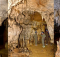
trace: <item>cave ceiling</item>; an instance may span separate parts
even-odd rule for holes
[[[21,0],[17,1],[17,0],[13,2],[13,5],[11,0],[8,1],[9,5],[8,3],[8,9],[10,10],[13,6],[17,6],[18,7],[16,8],[21,8],[18,10],[21,10],[22,6],[22,3],[24,8],[24,9],[31,10],[35,11],[33,10],[35,10],[39,12],[44,12],[48,11],[50,13],[52,9],[53,12],[53,9],[54,11],[53,6],[54,8],[53,3],[55,1],[51,0],[43,0],[45,1],[41,0],[27,0],[27,2],[25,3],[26,2],[21,3]],[[22,0],[25,1],[26,1],[26,0]],[[16,5],[20,5],[18,6]],[[9,3],[9,1],[10,1],[10,2]],[[19,4],[19,2],[20,2],[20,3]],[[39,4],[39,5],[38,6],[38,4]]]
[[[15,11],[14,15],[16,13],[17,15],[16,16],[23,12],[22,11],[26,11],[26,10],[32,12],[36,11],[36,12],[40,12],[36,14],[30,14],[30,17],[32,21],[34,19],[35,21],[41,21],[42,18],[42,15],[47,15],[47,14],[50,14],[51,12],[54,12],[53,10],[55,10],[53,9],[54,6],[53,6],[53,0],[51,1],[50,0],[44,0],[44,1],[43,0],[34,0],[32,1],[32,0],[19,0],[18,2],[17,0],[14,1],[11,1],[11,0],[8,1],[8,9],[9,11],[8,12],[9,15],[12,11]],[[36,18],[37,16],[38,18]],[[39,15],[41,15],[39,16]],[[35,16],[33,17],[33,16]],[[40,13],[40,14],[39,13]],[[39,14],[39,15],[38,14]]]

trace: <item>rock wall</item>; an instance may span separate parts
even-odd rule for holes
[[[9,46],[13,46],[15,48],[18,44],[18,42],[19,36],[22,31],[22,27],[18,24],[12,19],[13,20],[9,19],[8,20],[8,44]]]
[[[56,24],[57,22],[59,27],[60,23],[60,0],[54,0],[54,10],[55,14],[54,12],[54,19],[56,20]]]
[[[7,0],[0,0],[0,27],[2,23],[7,17],[8,15],[8,5]]]

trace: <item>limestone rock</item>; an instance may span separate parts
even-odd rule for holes
[[[20,26],[15,24],[13,20],[11,23],[11,20],[8,20],[9,25],[8,30],[8,45],[12,45],[10,44],[14,45],[12,44],[18,44],[19,33],[20,34],[22,30],[22,28]]]

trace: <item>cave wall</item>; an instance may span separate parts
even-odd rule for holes
[[[13,48],[14,47],[15,49],[18,44],[18,41],[20,34],[22,31],[22,27],[18,24],[16,23],[14,19],[10,20],[12,19],[8,19],[8,47],[12,47]]]
[[[54,0],[54,19],[57,20],[56,24],[57,22],[59,27],[60,23],[60,1],[58,0]]]
[[[37,0],[34,0],[32,1],[32,0],[29,0],[27,1],[27,4],[26,3],[24,3],[24,1],[23,1],[23,7],[25,8],[23,10],[26,10],[26,9],[33,13],[35,11],[39,12],[42,15],[43,18],[45,18],[45,20],[47,24],[47,28],[48,28],[50,35],[50,36],[52,40],[51,41],[52,44],[54,42],[53,39],[54,39],[54,26],[53,26],[54,25],[54,15],[53,14],[51,16],[50,13],[54,13],[54,6],[53,6],[54,1],[53,0],[48,0],[48,1],[46,0],[47,1],[47,3],[45,2],[45,0],[44,0],[44,3],[43,0],[42,1],[39,0],[37,1]],[[20,4],[18,2],[20,2],[21,0],[18,1],[18,0],[14,0],[14,1],[13,0],[8,0],[8,10],[7,10],[7,1],[6,0],[4,0],[4,3],[3,3],[3,0],[2,1],[0,0],[2,2],[0,3],[1,5],[0,6],[2,6],[2,8],[0,8],[0,15],[1,17],[0,17],[0,26],[2,24],[3,21],[7,17],[7,11],[8,11],[8,14],[10,14],[11,13],[11,9],[14,9],[14,7],[13,6],[18,5],[18,6],[15,7],[15,11],[17,14],[16,16],[21,12],[23,12],[21,11],[22,10],[22,3]],[[23,22],[23,19],[20,21],[22,23]],[[41,1],[38,3],[38,1]],[[5,9],[5,10],[2,10],[2,9]],[[28,17],[28,20],[30,17]],[[3,6],[4,4],[5,6]],[[3,18],[2,16],[4,16]],[[27,8],[26,5],[27,5]],[[14,10],[13,13],[14,13]],[[20,8],[18,9],[18,8]],[[27,17],[27,15],[26,16]],[[47,16],[49,16],[47,17]],[[13,2],[12,2],[13,1]],[[18,4],[17,4],[18,3]],[[19,4],[19,5],[18,4]],[[18,12],[18,13],[17,13]],[[3,14],[2,14],[3,13]],[[52,17],[51,17],[52,16]],[[23,17],[24,18],[24,17]],[[27,19],[27,18],[26,18]],[[18,22],[18,21],[17,21]],[[26,22],[25,23],[26,23]]]
[[[7,0],[0,0],[0,27],[2,23],[6,18],[7,18],[8,14],[7,10],[8,12],[8,5]]]

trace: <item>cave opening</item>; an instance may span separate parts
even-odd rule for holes
[[[24,6],[26,5],[21,4],[20,3],[18,7],[18,5],[12,7],[11,11],[9,15],[8,22],[8,47],[9,53],[12,52],[13,52],[12,57],[14,57],[16,51],[16,54],[20,53],[19,54],[23,52],[24,53],[28,53],[29,54],[31,52],[35,53],[34,50],[35,48],[35,50],[39,50],[38,53],[41,53],[39,51],[43,49],[42,46],[42,41],[41,32],[43,31],[45,34],[47,29],[49,33],[49,37],[51,37],[48,41],[48,43],[49,41],[48,45],[45,45],[46,47],[49,46],[50,49],[47,50],[51,50],[51,43],[53,42],[50,42],[51,41],[49,40],[54,41],[50,39],[53,39],[53,34],[52,36],[53,31],[52,33],[53,29],[52,27],[53,27],[51,24],[52,19],[51,15],[49,16],[50,13],[48,12],[49,11],[45,12],[38,10],[30,9],[30,8],[26,6],[26,9]],[[35,46],[35,38],[34,40],[35,31],[37,31],[37,46]],[[44,43],[46,44],[46,38]],[[17,54],[16,56],[18,57]],[[49,30],[50,28],[50,32]]]
[[[7,25],[8,25],[7,21],[8,23],[7,19],[9,18],[6,18],[2,23],[2,25],[0,27],[0,48],[5,48],[5,43],[7,42],[8,38],[7,39],[8,35],[7,36],[8,33],[8,28]]]

